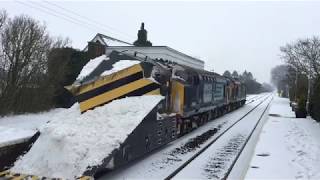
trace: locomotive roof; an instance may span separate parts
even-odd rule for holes
[[[221,80],[226,80],[225,77],[224,77],[217,73],[209,71],[202,69],[197,69],[190,67],[182,65],[178,65],[181,66],[187,70],[192,71],[202,76],[205,76],[217,78]]]

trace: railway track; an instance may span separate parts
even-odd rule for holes
[[[272,101],[271,99],[270,101],[267,105],[267,106],[263,111],[263,112],[260,116],[254,127],[247,138],[246,137],[244,144],[243,142],[243,146],[240,149],[236,157],[233,161],[230,167],[227,172],[223,178],[223,179],[227,179],[236,163],[240,156],[244,150],[250,139],[254,133],[261,121],[266,112],[270,105]],[[273,97],[272,98],[273,100]]]
[[[260,96],[256,95],[257,96],[252,97],[249,99],[247,99],[245,105],[249,104],[258,100],[267,96],[269,95]]]
[[[107,179],[146,178],[150,178],[165,179],[171,171],[181,164],[185,162],[185,160],[196,153],[210,141],[218,136],[238,120],[246,114],[248,114],[270,96],[270,94],[262,94],[257,96],[246,102],[246,105],[238,110],[234,111],[216,119],[190,133],[187,135],[182,137],[162,148],[126,166],[103,175],[98,178],[101,179]],[[209,133],[209,137],[207,136]]]
[[[251,98],[247,97],[246,101],[247,99],[247,101],[255,98],[260,95],[253,95],[251,96],[249,97]]]
[[[174,178],[183,170],[192,163],[201,155],[205,152],[216,142],[223,138],[226,133],[231,131],[234,127],[247,117],[260,106],[265,103],[272,95],[268,95],[264,96],[261,96],[254,100],[257,100],[261,98],[265,99],[259,103],[253,108],[245,114],[242,116],[236,121],[215,138],[212,140],[205,146],[176,169],[166,177],[163,179],[170,179]],[[249,136],[245,137],[243,137],[239,136],[232,140],[232,141],[236,141],[241,142],[240,145],[236,143],[230,143],[228,148],[227,146],[226,148],[226,152],[232,151],[231,147],[238,146],[236,156],[233,160],[226,172],[225,172],[223,177],[218,176],[215,178],[220,179],[227,179],[227,178],[238,159],[243,150],[251,137],[256,128],[260,122],[265,113],[268,108],[271,101],[272,100],[270,100],[267,105],[264,109],[258,120],[255,124],[254,128],[250,132]],[[220,165],[218,164],[213,164],[214,168],[215,168]],[[223,153],[222,151],[220,155],[224,156],[228,154]],[[255,101],[249,101],[247,104],[254,102]],[[213,178],[216,175],[212,174],[211,174]]]

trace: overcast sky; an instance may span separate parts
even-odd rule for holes
[[[220,1],[208,2],[136,2],[132,1],[128,2],[74,1],[50,1],[51,3],[43,1],[29,2],[23,0],[19,1],[0,1],[0,8],[6,9],[10,17],[23,13],[31,16],[46,24],[51,35],[69,37],[72,41],[72,45],[76,48],[83,49],[88,41],[98,32],[131,42],[135,40],[141,22],[145,22],[145,27],[148,31],[148,38],[155,45],[165,45],[187,54],[204,60],[206,69],[212,70],[222,74],[225,70],[250,71],[261,82],[270,82],[270,68],[282,63],[279,57],[279,47],[300,38],[318,36],[320,32],[320,2],[311,1],[307,2],[277,2],[273,1],[269,2],[235,1],[231,2]],[[84,17],[77,16],[69,11],[79,14]]]

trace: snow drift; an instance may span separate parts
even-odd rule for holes
[[[110,58],[105,55],[101,55],[103,56],[100,56],[90,60],[83,68],[77,78],[77,81],[81,81],[82,80],[86,77],[90,75],[103,61],[108,61],[109,59]],[[101,75],[102,76],[110,75],[111,74],[127,68],[136,64],[139,64],[140,62],[141,61],[127,60],[120,60],[112,65],[113,68],[109,70],[104,71]]]
[[[109,60],[109,58],[105,55],[101,55],[103,56],[100,56],[90,60],[89,61],[82,69],[80,73],[77,78],[78,81],[82,80],[87,76],[98,66],[104,61]]]
[[[98,107],[83,114],[80,113],[78,104],[76,104],[69,109],[59,113],[46,125],[40,129],[41,135],[31,148],[29,152],[19,158],[10,171],[25,174],[29,174],[48,177],[56,177],[72,179],[79,177],[85,172],[88,166],[93,166],[101,164],[103,159],[109,155],[114,149],[119,148],[121,144],[151,110],[164,98],[158,95],[153,96],[149,96],[129,97],[114,101],[101,107]]]
[[[140,62],[141,61],[127,60],[120,60],[120,61],[115,63],[114,65],[113,63],[113,68],[110,70],[105,71],[100,75],[103,76],[104,76],[112,74],[119,71],[127,68],[136,64],[139,64]]]

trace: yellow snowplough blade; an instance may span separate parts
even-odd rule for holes
[[[149,79],[144,77],[144,73],[141,64],[137,64],[127,68],[111,74],[106,76],[101,77],[94,81],[86,84],[80,85],[74,85],[66,86],[64,87],[73,94],[80,105],[80,109],[82,113],[86,111],[110,102],[116,99],[119,99],[128,96],[156,95],[160,93],[160,86],[156,83]]]
[[[38,176],[33,175],[29,175],[17,173],[11,172],[7,170],[6,171],[0,172],[0,180],[40,180],[44,179],[53,180],[64,180],[61,178],[50,178]],[[79,180],[92,180],[95,178],[88,176],[83,176],[75,179]]]

